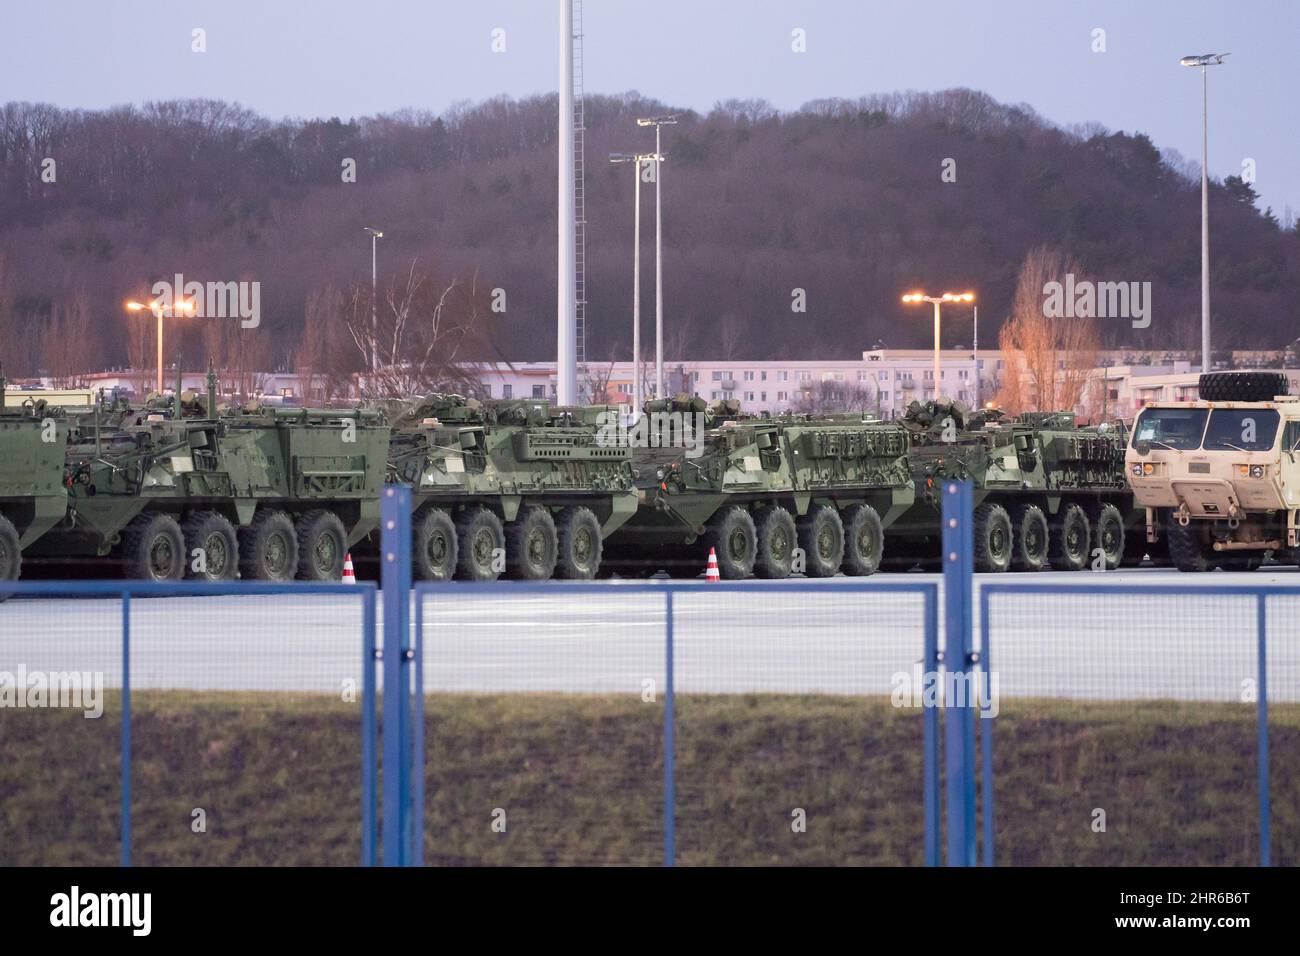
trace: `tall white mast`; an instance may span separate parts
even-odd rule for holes
[[[575,205],[573,53],[573,15],[572,0],[559,0],[560,28],[558,172],[557,343],[557,400],[560,405],[577,404],[576,337]]]

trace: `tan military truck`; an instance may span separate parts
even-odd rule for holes
[[[1126,471],[1138,506],[1145,508],[1147,541],[1166,535],[1171,562],[1182,571],[1255,570],[1271,552],[1277,561],[1295,564],[1300,551],[1300,397],[1288,395],[1288,378],[1280,373],[1226,372],[1201,375],[1199,400],[1148,404],[1137,417],[1126,453]]]

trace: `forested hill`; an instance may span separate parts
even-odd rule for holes
[[[1195,348],[1199,341],[1199,172],[1184,159],[1164,157],[1144,135],[1056,127],[1024,106],[1001,105],[978,91],[954,90],[812,102],[785,115],[760,102],[725,102],[706,115],[680,111],[680,124],[664,130],[664,280],[669,357],[850,357],[880,341],[893,348],[929,345],[930,313],[898,302],[906,290],[973,290],[979,295],[985,342],[1008,312],[1020,263],[1028,250],[1043,243],[1061,249],[1097,280],[1153,283],[1153,322],[1142,332],[1120,319],[1102,323],[1103,344]],[[92,367],[127,363],[125,300],[160,278],[261,281],[261,354],[267,366],[288,364],[301,336],[305,303],[314,289],[369,284],[370,242],[362,226],[378,226],[381,286],[408,274],[413,260],[441,282],[477,273],[481,287],[505,289],[506,309],[491,333],[499,354],[518,361],[554,357],[556,98],[498,99],[436,115],[413,112],[353,120],[271,121],[228,102],[184,101],[90,112],[11,102],[0,113],[0,359],[20,373],[43,353],[71,298],[89,313],[75,337]],[[1233,178],[1212,187],[1213,293],[1217,346],[1282,347],[1300,335],[1300,237],[1293,224],[1256,207],[1252,187]],[[631,95],[587,97],[588,355],[592,360],[630,354],[632,170],[606,161],[609,153],[653,150],[653,131],[635,126],[635,117],[674,111],[672,106]],[[653,190],[643,193],[644,315],[653,324]],[[946,327],[948,344],[970,344],[968,318],[956,310]],[[184,348],[197,359],[203,346],[191,325]],[[805,290],[806,313],[791,312],[794,290]],[[356,160],[356,183],[341,181],[346,159]]]

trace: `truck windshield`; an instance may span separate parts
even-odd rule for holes
[[[1191,450],[1199,447],[1209,411],[1203,408],[1159,408],[1149,407],[1142,410],[1135,425],[1132,441],[1134,448],[1140,441],[1149,441],[1157,447],[1166,447],[1178,450]]]
[[[1214,409],[1211,413],[1203,444],[1204,450],[1235,450],[1258,451],[1272,449],[1279,427],[1279,413],[1272,409]]]

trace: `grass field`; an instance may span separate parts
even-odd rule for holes
[[[1251,705],[1004,701],[996,732],[998,861],[1005,864],[1253,864],[1258,845],[1254,711]],[[817,696],[678,696],[677,835],[679,864],[920,864],[922,851],[920,711],[894,709],[887,700]],[[656,864],[662,859],[662,704],[613,697],[512,695],[427,698],[426,860],[434,864]],[[134,694],[133,845],[137,864],[355,864],[360,857],[360,706],[310,696],[151,693]],[[115,864],[119,854],[120,703],[110,694],[103,719],[87,720],[74,711],[12,710],[0,711],[0,864]],[[1271,725],[1274,861],[1300,864],[1300,707],[1273,707]],[[1097,809],[1105,811],[1105,832],[1094,832]],[[203,810],[206,832],[195,832],[196,808]]]

